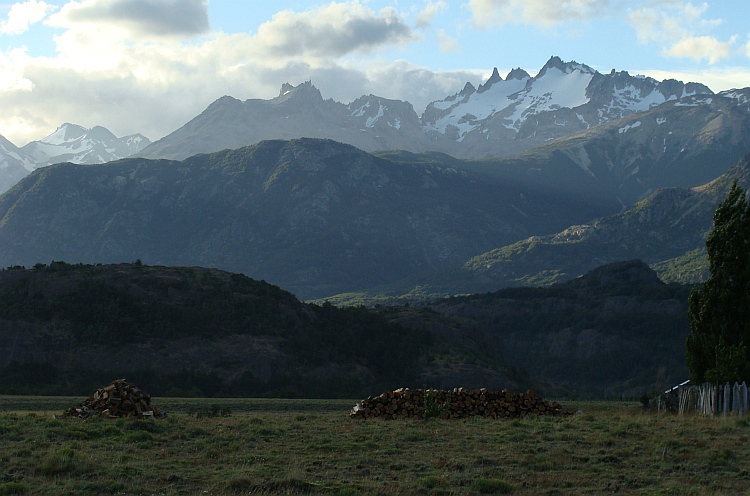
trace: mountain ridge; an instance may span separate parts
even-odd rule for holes
[[[32,141],[19,148],[0,135],[0,194],[2,194],[35,169],[48,166],[54,163],[67,162],[82,164],[99,164],[126,157],[146,147],[151,141],[140,134],[130,135],[118,138],[103,126],[95,126],[91,129],[65,122],[49,135],[39,140]]]
[[[683,97],[699,94],[714,94],[705,85],[668,80],[660,82],[651,78],[630,76],[627,72],[601,74],[582,63],[565,62],[553,55],[534,78],[520,68],[514,69],[503,80],[496,68],[488,80],[475,89],[470,82],[455,94],[429,104],[419,117],[410,103],[368,95],[346,104],[324,99],[309,80],[295,87],[284,82],[278,96],[269,100],[239,100],[222,97],[181,128],[155,142],[137,155],[147,158],[184,159],[191,155],[250,145],[265,139],[325,138],[350,144],[369,152],[401,149],[413,152],[437,151],[461,158],[510,156],[541,145],[549,141]]]
[[[577,168],[564,173],[566,179],[549,184],[529,185],[522,176],[486,177],[461,167],[464,163],[440,154],[414,159],[402,154],[379,157],[331,140],[301,139],[289,141],[265,141],[250,147],[194,156],[181,162],[130,158],[101,165],[59,164],[37,170],[0,198],[0,265],[30,265],[64,259],[77,263],[110,263],[139,258],[149,264],[210,266],[244,273],[276,283],[305,298],[326,296],[372,284],[389,282],[404,274],[459,263],[490,248],[540,232],[552,232],[569,224],[572,218],[582,221],[617,209],[617,203],[598,189],[596,183]],[[570,190],[559,187],[570,183]]]

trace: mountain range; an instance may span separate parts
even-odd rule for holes
[[[325,138],[347,143],[366,151],[401,150],[414,152],[437,151],[459,158],[474,158],[508,156],[542,145],[550,141],[671,102],[676,103],[686,97],[697,97],[684,104],[689,106],[709,104],[713,93],[705,85],[628,75],[625,71],[602,74],[583,64],[562,61],[559,57],[551,57],[534,78],[521,69],[514,69],[503,80],[496,69],[488,80],[477,88],[469,83],[458,93],[429,104],[420,117],[408,102],[367,95],[347,104],[324,99],[310,81],[295,87],[284,83],[278,96],[270,100],[239,100],[226,96],[212,103],[206,110],[179,129],[150,145],[137,155],[149,158],[184,159],[191,155],[250,145],[266,139]],[[672,127],[674,120],[663,128]]]
[[[55,132],[40,140],[30,142],[22,147],[17,147],[0,135],[0,194],[6,191],[33,170],[56,163],[65,162],[80,164],[100,164],[129,156],[141,150],[150,144],[150,140],[139,134],[131,135],[118,138],[104,127],[98,126],[88,129],[68,122],[57,128]]]
[[[240,101],[229,97],[220,98],[182,128],[126,158],[93,167],[66,163],[37,170],[0,198],[0,265],[27,265],[54,260],[91,263],[142,259],[151,264],[212,266],[270,280],[307,300],[354,292],[357,297],[398,290],[411,294],[416,286],[429,287],[442,294],[492,289],[510,284],[550,283],[578,275],[604,262],[638,257],[654,264],[696,255],[707,229],[707,210],[719,200],[688,189],[710,183],[750,152],[750,88],[714,93],[701,84],[654,80],[621,72],[602,74],[585,65],[552,57],[534,78],[516,68],[504,79],[496,72],[478,89],[469,84],[456,94],[429,105],[420,118],[409,103],[366,95],[347,105],[324,99],[310,81],[294,87],[285,83],[277,99]],[[43,141],[24,146],[26,155],[41,160],[62,148],[88,150],[74,159],[105,158],[90,145],[107,130],[85,130],[67,124]],[[684,227],[686,235],[660,233],[661,226],[632,221],[637,216]],[[122,154],[148,143],[136,135]],[[563,253],[569,250],[575,260],[562,263]],[[312,137],[282,141],[265,138],[290,138],[299,135]],[[591,253],[584,256],[578,250],[591,245]]]
[[[337,142],[313,138],[288,141],[265,141],[249,147],[195,156],[182,161],[130,158],[95,166],[62,163],[37,170],[0,198],[0,265],[33,265],[40,261],[63,260],[74,263],[109,263],[139,259],[154,265],[200,265],[245,273],[291,290],[305,300],[395,281],[403,276],[462,263],[468,258],[540,232],[554,232],[570,224],[618,211],[619,203],[599,188],[595,180],[577,167],[565,171],[566,180],[554,185],[529,184],[526,178],[509,175],[487,176],[444,154],[413,156],[404,152],[377,156]]]
[[[177,131],[153,143],[139,135],[117,138],[103,128],[84,129],[67,123],[47,138],[18,148],[0,136],[0,241],[0,317],[0,372],[11,377],[20,366],[53,368],[65,382],[76,378],[66,359],[76,350],[97,369],[86,370],[87,378],[120,370],[153,379],[153,369],[126,367],[134,352],[167,369],[156,389],[190,383],[204,394],[279,394],[325,394],[331,384],[340,384],[337,394],[359,394],[374,387],[397,387],[408,381],[436,386],[541,386],[549,393],[632,395],[652,387],[659,370],[669,370],[676,380],[684,374],[687,284],[663,284],[649,265],[666,281],[695,283],[706,276],[705,240],[716,207],[735,180],[750,188],[750,88],[714,93],[701,84],[632,76],[625,72],[599,73],[587,66],[552,57],[535,77],[516,68],[503,79],[497,71],[479,88],[468,83],[460,92],[429,105],[419,117],[409,103],[368,95],[346,104],[324,99],[311,82],[283,86],[276,99],[241,101],[224,96]],[[396,342],[398,360],[377,365],[373,359]],[[396,304],[370,312],[360,305]]]

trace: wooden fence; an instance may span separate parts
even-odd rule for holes
[[[681,415],[693,413],[710,416],[725,416],[732,415],[743,416],[749,413],[749,396],[748,387],[745,382],[732,385],[728,383],[721,385],[706,383],[699,385],[692,385],[688,380],[686,382],[672,388],[656,398],[656,410],[661,411],[670,411]]]

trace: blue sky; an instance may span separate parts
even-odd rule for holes
[[[31,0],[0,5],[0,133],[19,146],[48,134],[65,121],[87,126],[102,125],[119,135],[141,132],[154,141],[182,125],[224,94],[241,99],[276,97],[282,84],[311,80],[325,97],[346,103],[366,93],[410,101],[420,114],[426,104],[460,90],[467,80],[479,85],[497,66],[502,76],[517,66],[534,75],[552,55],[584,63],[600,71],[625,70],[633,74],[702,82],[715,91],[750,86],[750,23],[746,0],[715,0],[694,3],[677,0],[465,0],[461,1],[421,0],[278,1],[272,2],[209,0],[113,0],[45,1]]]

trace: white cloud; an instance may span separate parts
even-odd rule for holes
[[[417,14],[415,18],[415,28],[426,28],[430,26],[435,16],[445,11],[449,8],[448,4],[444,1],[440,1],[434,2],[429,0],[424,9]]]
[[[667,71],[655,69],[641,69],[633,72],[641,74],[645,74],[658,80],[670,79],[674,79],[685,82],[699,82],[709,87],[712,91],[717,92],[731,89],[746,88],[750,79],[750,70],[746,67],[731,67],[720,69],[714,68],[697,71]]]
[[[663,46],[662,52],[665,56],[674,57],[692,58],[698,61],[706,59],[712,64],[719,60],[730,56],[732,45],[737,41],[734,37],[725,43],[707,33],[724,22],[720,19],[705,19],[704,14],[708,11],[709,5],[705,3],[695,6],[690,3],[671,1],[662,5],[648,6],[629,10],[626,17],[627,21],[635,28],[639,41],[645,44],[655,42]]]
[[[284,80],[296,84],[311,78],[324,95],[344,101],[371,92],[398,99],[390,80],[381,78],[384,65],[379,63],[373,73],[339,58],[376,51],[380,48],[407,43],[417,38],[398,12],[389,8],[376,12],[357,1],[330,4],[307,12],[297,13],[289,11],[278,14],[255,33],[226,34],[213,31],[196,38],[192,35],[203,25],[183,19],[171,21],[157,13],[154,25],[132,15],[124,20],[114,14],[127,3],[123,0],[85,0],[70,3],[46,22],[63,30],[55,39],[57,54],[53,57],[30,57],[23,48],[0,54],[0,134],[19,145],[50,133],[63,122],[72,122],[88,127],[103,125],[119,136],[139,132],[155,140],[183,125],[213,101],[225,94],[242,99],[275,97]],[[444,92],[432,93],[435,89],[453,85],[443,82],[454,78],[445,75],[437,76],[426,70],[411,68],[408,74],[402,75],[398,87],[407,87],[410,81],[427,86],[413,89],[409,94],[433,95],[435,99],[445,97]],[[175,35],[164,37],[154,33],[155,25],[170,23],[163,31]],[[195,18],[201,18],[199,6],[206,2],[181,2],[184,6],[193,5]],[[166,1],[162,14],[178,3]],[[138,4],[155,7],[155,1]]]
[[[20,69],[28,59],[24,48],[17,48],[4,53],[0,52],[0,92],[9,91],[31,91],[33,87],[32,82],[23,76],[23,72]]]
[[[675,57],[692,58],[697,61],[708,58],[709,64],[713,64],[719,60],[730,56],[730,52],[736,38],[732,38],[729,42],[720,42],[715,38],[707,36],[702,36],[698,37],[687,37],[680,40],[669,48],[664,51],[666,55]]]
[[[609,0],[469,0],[468,6],[478,27],[485,28],[495,25],[510,24],[525,24],[545,26],[551,26],[571,21],[582,21],[597,17],[605,14],[609,7]]]
[[[477,85],[485,79],[484,71],[461,70],[455,71],[433,71],[425,67],[418,66],[403,60],[397,60],[392,62],[383,62],[370,64],[364,73],[367,81],[367,90],[359,93],[372,93],[386,98],[406,100],[411,103],[418,114],[422,112],[429,102],[444,98],[448,95],[460,91],[468,80]]]
[[[31,0],[26,2],[13,4],[9,12],[7,21],[0,21],[0,34],[21,34],[28,30],[29,26],[42,20],[50,13],[56,9],[56,6],[47,4],[42,1]]]
[[[438,32],[438,40],[440,48],[440,51],[444,53],[461,51],[462,47],[456,39],[446,34],[445,29],[440,29]]]
[[[274,15],[272,20],[262,24],[259,28],[254,40],[270,54],[277,56],[319,56],[340,57],[353,52],[368,52],[383,45],[404,45],[416,39],[411,29],[394,8],[386,7],[376,13],[356,0],[342,3],[332,3],[307,12],[282,11]]]

